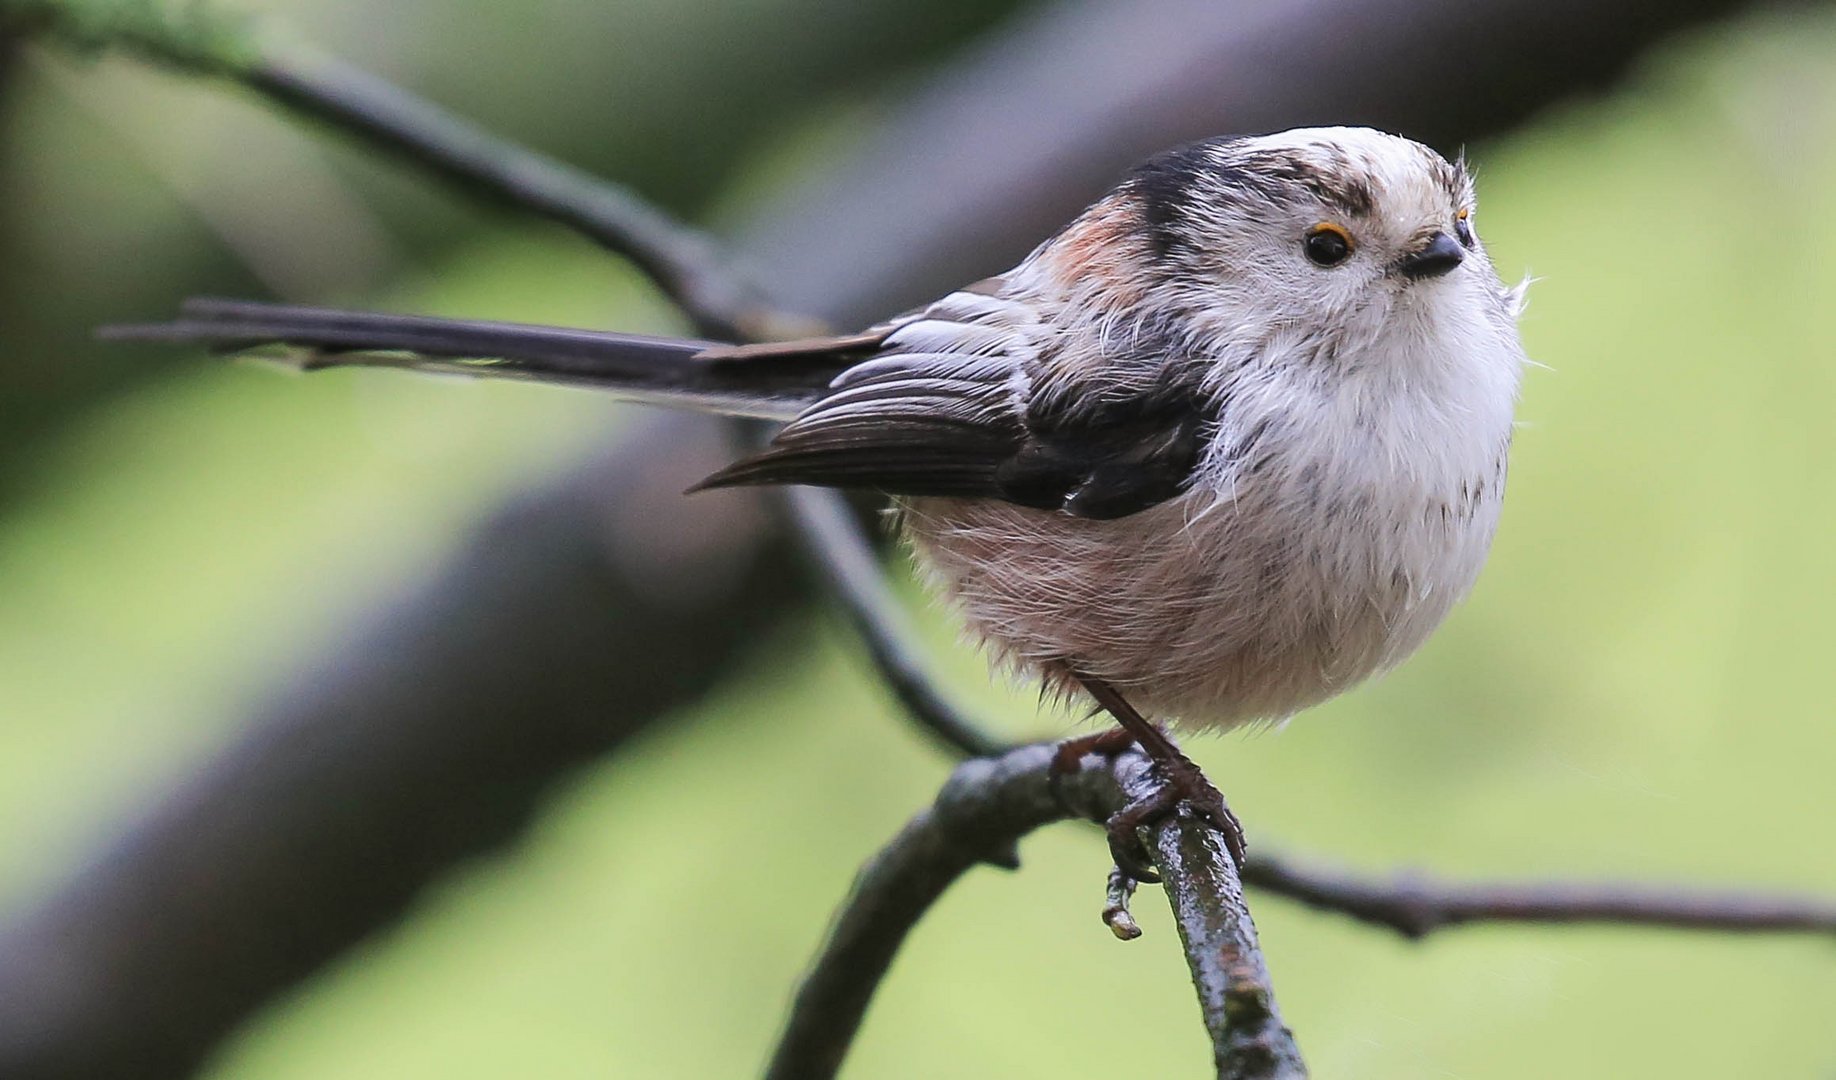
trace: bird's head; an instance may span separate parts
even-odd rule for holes
[[[1388,335],[1512,333],[1519,297],[1499,281],[1477,236],[1473,185],[1466,169],[1418,142],[1366,128],[1304,128],[1265,136],[1208,140],[1156,155],[1036,254],[1035,262],[1067,286],[1077,303],[1176,320],[1198,339],[1265,347],[1274,341],[1299,342],[1334,352],[1374,344]]]

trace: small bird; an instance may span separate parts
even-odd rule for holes
[[[1280,721],[1400,662],[1423,642],[1474,584],[1498,522],[1523,354],[1516,326],[1524,290],[1501,282],[1475,233],[1473,185],[1465,167],[1401,136],[1343,126],[1201,141],[1153,157],[1012,269],[854,335],[744,346],[587,331],[211,300],[192,300],[174,323],[105,328],[108,337],[195,342],[230,351],[284,345],[305,368],[365,364],[588,385],[641,401],[785,422],[767,448],[708,477],[697,488],[799,483],[889,494],[922,574],[1002,668],[1039,681],[1050,696],[1090,699],[1122,725],[1117,733],[1072,743],[1116,748],[1138,740],[1167,782],[1109,822],[1117,863],[1141,880],[1154,880],[1137,830],[1186,800],[1221,829],[1240,860],[1243,837],[1221,796],[1148,718],[1194,730]]]

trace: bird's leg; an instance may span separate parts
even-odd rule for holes
[[[1106,824],[1110,849],[1118,867],[1140,882],[1158,881],[1138,831],[1142,826],[1154,824],[1173,813],[1183,801],[1221,833],[1232,858],[1241,866],[1247,849],[1242,828],[1223,797],[1189,758],[1159,729],[1133,708],[1114,687],[1099,679],[1078,674],[1077,679],[1103,709],[1112,715],[1152,761],[1162,781],[1152,792],[1112,815]],[[1113,735],[1106,731],[1097,738]],[[1068,752],[1061,746],[1060,757]]]

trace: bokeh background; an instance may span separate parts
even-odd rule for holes
[[[1836,894],[1831,668],[1836,588],[1836,10],[1803,6],[1746,13],[1667,37],[1605,94],[1564,100],[1467,149],[1480,174],[1480,229],[1504,275],[1537,277],[1524,330],[1531,354],[1505,520],[1474,598],[1406,668],[1269,734],[1215,739],[1193,747],[1261,844],[1369,872],[1412,867],[1460,877],[1604,877]],[[89,341],[94,324],[166,313],[180,296],[203,291],[662,332],[681,324],[626,266],[556,229],[481,209],[430,180],[288,122],[225,87],[16,42],[0,61],[0,922],[31,923],[239,741],[276,695],[305,694],[382,609],[429,581],[503,501],[540,484],[635,416],[584,393],[346,371],[311,378]],[[766,622],[717,688],[551,789],[527,831],[435,878],[402,916],[260,1010],[209,1056],[214,1079],[746,1076],[764,1061],[792,987],[857,865],[935,791],[950,764],[904,724],[834,616],[808,605]],[[555,2],[276,0],[239,5],[493,127],[611,177],[729,236],[877,138],[906,101],[1053,8],[1017,0]],[[1836,1076],[1836,953],[1825,940],[1586,928],[1462,928],[1418,944],[1265,897],[1254,906],[1286,1016],[1321,1077]],[[1148,937],[1119,946],[1096,923],[1105,858],[1092,832],[1062,827],[1030,839],[1019,875],[977,870],[925,920],[882,989],[846,1072],[852,1077],[1202,1075],[1207,1052],[1171,925],[1151,890],[1138,905]],[[1059,730],[1020,693],[990,688],[948,624],[904,584],[948,685],[1017,735]]]

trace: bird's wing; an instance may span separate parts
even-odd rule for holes
[[[965,290],[891,323],[877,351],[836,376],[828,392],[781,430],[767,449],[709,477],[700,487],[764,484],[797,484],[871,490],[893,495],[983,497],[1100,520],[1126,516],[1162,502],[1183,491],[1199,458],[1209,415],[1194,385],[1175,374],[1191,368],[1168,363],[1124,392],[1109,384],[1100,392],[1059,374],[1041,356],[1054,346],[1027,306],[988,290]]]
[[[735,346],[560,328],[368,313],[211,299],[188,300],[179,319],[166,323],[104,328],[104,337],[198,343],[229,352],[277,346],[306,368],[359,364],[583,385],[654,404],[789,421],[767,450],[719,472],[700,485],[803,484],[874,490],[890,494],[987,497],[1092,518],[1115,518],[1145,509],[1182,491],[1197,460],[1207,416],[1184,376],[1193,366],[1151,362],[1162,353],[1132,337],[1118,358],[1067,364],[1057,336],[996,277],[858,334],[776,344]],[[1096,389],[1081,381],[1078,371],[1113,373],[1118,365],[1159,372],[1124,383],[1107,375]]]

